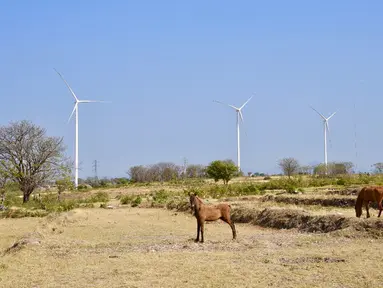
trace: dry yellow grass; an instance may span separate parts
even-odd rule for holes
[[[231,232],[227,223],[217,222],[206,225],[206,244],[197,244],[192,241],[196,235],[196,221],[191,215],[158,209],[126,208],[111,209],[79,209],[56,216],[42,218],[4,219],[0,221],[0,248],[3,252],[22,238],[26,244],[19,249],[11,249],[0,258],[0,287],[165,287],[371,287],[380,285],[383,280],[383,274],[380,269],[379,252],[383,244],[381,239],[367,239],[349,238],[327,234],[306,234],[293,231],[265,229],[245,224],[237,224],[238,241],[231,240]]]

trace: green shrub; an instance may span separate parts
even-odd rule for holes
[[[346,183],[345,179],[338,179],[336,183],[338,185],[344,186]]]
[[[94,195],[92,195],[89,201],[90,202],[94,203],[97,202],[108,202],[109,200],[109,194],[106,192],[98,191],[100,192],[98,192]]]
[[[371,177],[369,175],[363,174],[359,174],[358,179],[359,182],[363,184],[369,184],[371,180]]]
[[[131,203],[133,199],[133,195],[122,195],[124,196],[120,196],[120,203],[124,205],[129,204]]]
[[[81,191],[85,191],[90,189],[88,185],[86,184],[79,184],[77,187],[77,189]]]
[[[142,200],[141,196],[138,195],[132,202],[131,206],[134,207],[135,207],[141,204]]]
[[[156,191],[153,194],[152,192],[153,201],[160,204],[165,204],[168,199],[170,195],[171,194],[163,189]]]

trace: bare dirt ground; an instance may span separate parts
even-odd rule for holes
[[[153,209],[121,207],[116,209],[77,209],[60,215],[41,218],[4,219],[0,220],[0,287],[175,287],[368,287],[379,286],[383,280],[382,266],[379,255],[383,242],[382,238],[355,237],[345,236],[340,233],[300,233],[296,230],[268,229],[248,224],[237,224],[238,240],[231,240],[231,231],[228,225],[220,221],[205,225],[205,244],[198,244],[193,241],[196,235],[196,220],[190,214],[160,209]]]

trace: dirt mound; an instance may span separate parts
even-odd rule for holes
[[[311,216],[308,220],[307,222],[301,223],[303,224],[299,227],[298,227],[300,231],[309,232],[315,232],[326,233],[346,228],[350,226],[350,218],[347,218],[343,216],[337,215],[325,215],[323,216]]]
[[[40,245],[42,236],[41,234],[37,232],[32,232],[34,233],[30,233],[19,239],[11,246],[4,251],[3,254],[4,255],[16,252],[20,250],[28,245]]]
[[[266,195],[258,199],[263,202],[271,201],[288,204],[303,205],[317,205],[324,206],[347,207],[355,207],[355,197],[345,198],[338,198],[334,197],[330,198],[320,198],[310,197],[310,198],[295,196],[296,197],[291,196],[273,195]]]
[[[271,209],[267,208],[258,213],[255,223],[261,226],[282,229],[287,229],[298,228],[304,224],[305,222],[309,221],[310,217],[309,213],[300,210],[286,209]]]
[[[349,226],[348,220],[346,217],[337,215],[331,215],[315,216],[304,210],[288,209],[267,208],[260,211],[252,211],[249,209],[244,208],[240,209],[236,209],[233,213],[233,219],[235,222],[250,223],[264,227],[282,229],[293,229],[295,228],[303,232],[314,232],[325,233],[345,228]]]
[[[336,190],[330,190],[326,192],[326,195],[354,195],[354,196],[358,195],[358,194],[361,189],[362,188],[351,188],[353,189]]]

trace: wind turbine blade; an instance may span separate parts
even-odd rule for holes
[[[80,100],[77,102],[82,103],[112,103],[109,101],[93,100]]]
[[[214,100],[212,101],[220,104],[224,104],[223,105],[231,107],[236,110],[240,110],[238,108],[232,105],[227,104],[216,100]]]
[[[317,113],[325,120],[327,120],[325,117],[314,108],[311,106],[310,107]]]
[[[240,110],[251,100],[253,96],[252,96],[238,109]]]
[[[54,68],[54,69],[58,75],[59,75],[66,85],[72,94],[76,101],[77,102],[79,101],[77,97],[74,92],[70,86],[59,72]]]
[[[218,103],[225,105],[229,105],[228,104],[215,100],[212,101]]]
[[[243,115],[240,109],[238,112],[240,116],[242,123],[244,123]]]
[[[242,124],[244,129],[244,132],[247,138],[247,133],[246,126],[244,124],[244,120],[243,115],[241,110],[237,110],[237,114],[238,112],[241,119]]]
[[[336,114],[336,112],[334,112],[334,113],[330,115],[327,119],[328,120]]]
[[[325,124],[328,136],[328,140],[330,145],[330,148],[332,148],[332,143],[330,135],[329,125],[327,120],[326,119]]]
[[[70,115],[69,120],[68,118],[68,122],[69,124],[70,120],[74,113],[77,108],[78,104],[76,101],[76,104],[75,104],[71,114]]]

